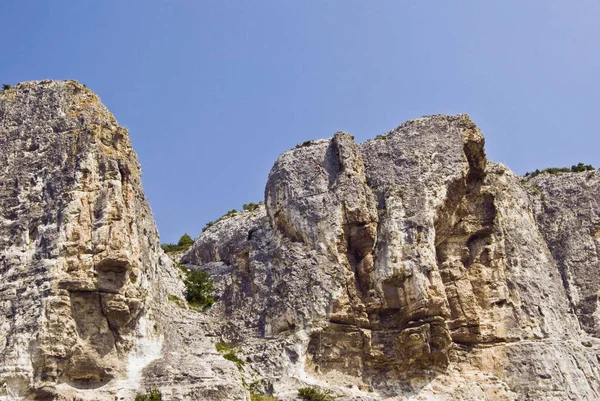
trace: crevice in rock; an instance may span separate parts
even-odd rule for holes
[[[489,303],[479,280],[475,266],[479,269],[493,269],[490,246],[493,242],[493,230],[496,213],[493,195],[485,191],[484,185],[486,160],[482,142],[467,139],[463,150],[468,163],[468,170],[466,176],[455,180],[448,185],[446,199],[443,205],[439,208],[434,226],[437,264],[443,281],[450,310],[450,318],[447,322],[454,342],[463,343],[477,343],[482,341],[479,310],[506,305],[507,300],[496,300]]]

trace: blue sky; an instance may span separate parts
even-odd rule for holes
[[[600,167],[600,78],[600,0],[557,1],[356,1],[350,0],[190,1],[48,1],[4,0],[1,9],[0,82],[12,83],[37,79],[77,79],[99,94],[121,125],[128,128],[143,168],[143,183],[164,242],[176,241],[184,231],[197,237],[205,223],[242,204],[262,200],[267,175],[278,154],[306,140],[329,137],[339,130],[350,132],[361,142],[390,130],[406,120],[429,114],[469,113],[486,136],[488,158],[508,164],[517,174],[549,166],[569,166],[580,161]]]

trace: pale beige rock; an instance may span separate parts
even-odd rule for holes
[[[115,400],[115,394],[129,399],[144,386],[141,370],[156,358],[155,366],[170,360],[170,349],[183,339],[203,338],[203,333],[174,333],[180,311],[168,307],[167,293],[182,295],[182,284],[177,272],[159,248],[158,234],[141,186],[140,167],[127,134],[94,93],[74,81],[18,83],[14,88],[0,92],[0,146],[3,160],[0,197],[0,399],[66,399]],[[206,383],[189,383],[188,390],[178,389],[178,393],[199,392]],[[173,374],[190,374],[185,365],[174,365]],[[227,377],[221,386],[243,395],[243,390],[227,384]],[[225,366],[222,371],[234,378],[237,373],[235,368]]]
[[[217,303],[209,310],[191,309],[184,300],[183,272],[160,250],[156,228],[141,186],[139,165],[127,135],[93,93],[73,81],[24,83],[0,93],[0,145],[3,161],[0,195],[0,399],[128,400],[150,388],[160,388],[163,400],[249,400],[250,393],[275,394],[279,400],[296,400],[299,387],[316,386],[331,390],[349,400],[591,400],[600,399],[597,291],[600,180],[597,172],[520,179],[502,165],[486,161],[483,136],[467,116],[432,116],[410,121],[379,138],[357,146],[349,134],[338,132],[329,140],[313,141],[280,155],[268,177],[264,205],[219,221],[201,235],[181,259],[190,268],[208,270],[215,282]],[[235,348],[228,358],[214,346],[221,341]]]
[[[356,147],[349,134],[338,133],[330,140],[313,142],[284,153],[276,162],[267,182],[265,208],[253,217],[244,212],[206,230],[182,260],[209,270],[220,284],[221,296],[211,313],[227,324],[221,331],[223,338],[241,346],[254,368],[281,399],[293,399],[294,389],[308,383],[330,388],[353,399],[573,400],[598,398],[598,342],[580,331],[578,318],[573,314],[557,263],[538,229],[529,197],[518,178],[504,166],[487,162],[483,148],[483,136],[467,116],[434,116],[410,121],[385,136]]]

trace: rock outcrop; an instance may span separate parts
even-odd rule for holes
[[[183,301],[185,268],[176,265],[160,250],[157,230],[141,186],[140,168],[126,132],[92,92],[73,81],[23,83],[0,93],[0,146],[4,160],[0,192],[0,399],[127,400],[148,389],[158,387],[164,400],[248,400],[251,394],[271,394],[282,400],[294,400],[300,387],[315,386],[328,389],[349,400],[591,400],[600,399],[600,317],[596,272],[600,267],[600,172],[586,172],[524,179],[485,158],[483,134],[467,116],[432,116],[413,120],[376,139],[357,145],[350,134],[338,132],[329,140],[309,141],[279,156],[269,176],[263,205],[221,220],[206,230],[182,258],[188,268],[208,271],[215,283],[217,301],[212,308],[196,308]]]
[[[449,399],[538,400],[596,399],[599,395],[597,341],[582,319],[595,303],[594,281],[583,283],[597,265],[598,186],[583,174],[569,184],[584,193],[575,212],[568,206],[571,193],[549,183],[564,204],[554,206],[566,213],[579,215],[585,222],[569,219],[579,230],[564,229],[559,238],[543,224],[548,212],[541,211],[529,182],[524,182],[502,165],[489,162],[485,157],[483,136],[467,116],[432,116],[411,121],[376,139],[357,146],[350,135],[338,132],[332,139],[306,143],[280,156],[270,173],[265,193],[265,208],[251,214],[242,213],[208,229],[182,259],[185,263],[209,270],[224,289],[211,313],[227,324],[221,335],[240,348],[281,399],[302,383],[313,383],[357,399]],[[568,269],[579,272],[579,281],[563,279]],[[574,308],[571,286],[577,288],[580,305]],[[567,258],[557,242],[573,249]],[[548,218],[555,227],[562,221]]]
[[[141,186],[140,167],[125,129],[120,126],[94,93],[74,81],[21,83],[0,93],[0,146],[3,162],[0,197],[0,399],[114,400],[116,396],[129,400],[143,387],[142,376],[147,377],[158,371],[171,378],[173,387],[181,374],[191,378],[199,369],[209,376],[215,374],[204,366],[194,368],[175,362],[179,343],[196,338],[202,344],[204,332],[190,334],[178,329],[180,325],[186,311],[166,307],[168,293],[182,295],[183,287],[177,271],[159,247],[158,232]],[[239,373],[209,349],[198,361],[215,359],[217,368],[226,376],[206,391],[226,395],[221,398],[244,399],[242,387],[226,384]],[[165,391],[189,400],[187,393],[203,395],[202,381],[171,391],[167,385]],[[153,360],[153,372],[142,375],[142,370]],[[239,396],[229,397],[228,388]]]

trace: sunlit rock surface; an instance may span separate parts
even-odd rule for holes
[[[564,190],[549,179],[546,200],[562,212],[585,220],[569,219],[579,230],[564,228],[557,239],[543,223],[559,224],[531,193],[531,186],[502,165],[489,162],[485,157],[483,136],[467,115],[427,117],[407,122],[384,136],[357,146],[350,135],[338,132],[333,138],[305,144],[281,155],[270,173],[265,193],[265,207],[253,213],[243,212],[208,229],[182,259],[185,263],[207,269],[223,283],[221,297],[211,313],[227,324],[222,331],[224,339],[240,346],[253,366],[280,397],[293,399],[294,388],[309,382],[355,399],[575,400],[599,398],[597,342],[581,317],[596,304],[597,288],[593,271],[598,268],[598,173],[569,174],[578,180],[563,179],[573,188]],[[565,263],[580,275],[568,282],[578,291],[589,291],[574,305],[572,290],[564,285]],[[570,192],[585,193],[577,202],[569,202]],[[571,246],[570,259],[564,256],[560,246]],[[557,191],[554,201],[548,191]]]
[[[350,134],[338,132],[331,139],[307,142],[279,156],[269,176],[263,205],[221,220],[206,230],[182,258],[188,268],[207,270],[214,279],[217,303],[211,308],[193,308],[184,301],[183,269],[162,253],[154,220],[141,186],[140,167],[127,135],[93,92],[73,81],[36,81],[0,92],[0,156],[3,160],[0,187],[0,400],[128,400],[152,388],[160,389],[163,400],[249,400],[251,394],[273,395],[279,400],[294,400],[300,387],[316,386],[351,400],[600,400],[598,281],[600,238],[600,174],[595,172],[543,175],[526,180],[485,158],[483,135],[467,116],[432,116],[413,120],[376,139],[357,145]]]

